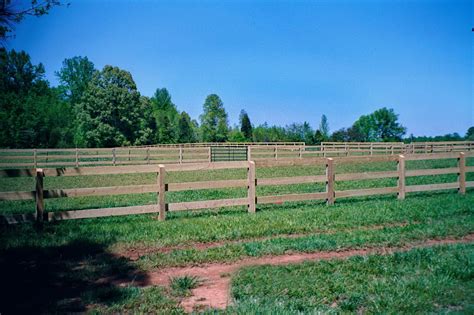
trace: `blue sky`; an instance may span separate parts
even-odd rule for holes
[[[464,134],[469,126],[474,125],[473,86],[473,8],[470,1],[447,0],[443,1],[240,1],[114,1],[68,0],[72,5],[53,9],[49,15],[41,18],[28,18],[16,27],[16,37],[7,43],[7,47],[27,51],[35,63],[41,62],[45,65],[48,79],[52,85],[58,84],[53,71],[60,69],[63,59],[75,56],[86,56],[100,69],[107,64],[118,66],[131,72],[142,95],[151,96],[157,87],[167,87],[180,110],[185,110],[194,118],[198,118],[206,95],[216,93],[223,99],[231,123],[237,123],[240,110],[245,108],[254,124],[266,123],[282,125],[306,121],[316,128],[323,113],[328,116],[331,131],[351,125],[359,116],[384,106],[394,108],[408,132],[417,135],[432,135],[456,132]]]

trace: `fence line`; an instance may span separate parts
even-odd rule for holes
[[[389,194],[397,194],[400,200],[404,199],[407,193],[449,189],[458,189],[460,194],[465,194],[467,187],[474,187],[474,181],[466,181],[466,173],[474,171],[474,166],[466,166],[466,157],[474,157],[474,152],[431,154],[422,156],[358,157],[324,158],[303,160],[298,158],[291,161],[248,161],[203,163],[183,165],[152,165],[51,169],[30,169],[0,170],[0,177],[17,177],[22,176],[35,177],[36,183],[34,191],[0,192],[0,200],[35,200],[35,214],[25,214],[0,216],[6,223],[16,223],[24,221],[48,221],[150,213],[159,213],[160,220],[165,220],[167,211],[191,210],[246,205],[249,213],[255,213],[257,204],[263,204],[310,200],[324,200],[331,206],[337,199],[349,197]],[[69,211],[45,212],[44,199],[56,198],[148,193],[157,193],[157,203],[150,205],[119,207]],[[157,173],[157,184],[85,188],[61,189],[44,190],[43,181],[44,177],[57,176],[80,176],[112,174],[129,174],[132,173]],[[247,187],[247,197],[237,198],[166,203],[166,192],[177,191],[228,188],[231,187]],[[167,172],[232,169],[247,168],[247,179],[238,179],[191,182],[167,183],[166,176]],[[301,176],[272,178],[256,178],[256,167],[266,167],[291,166],[293,165],[325,165],[326,171],[324,175]],[[326,183],[325,192],[299,193],[265,196],[256,196],[256,186],[289,185],[302,183]],[[338,174],[335,170],[335,165],[354,162],[355,161],[367,163],[385,161],[397,162],[397,171],[380,171]],[[370,188],[350,190],[335,190],[335,182],[382,178],[397,178],[397,185],[392,187]],[[412,160],[448,159],[458,159],[457,167],[407,170],[404,162]],[[406,177],[433,175],[458,174],[457,182],[423,185],[406,185]]]
[[[77,149],[0,149],[0,168],[34,167],[39,168],[98,166],[140,165],[147,164],[181,164],[211,162],[212,158],[211,151],[211,146],[218,145],[204,143],[196,146],[182,145],[113,148]],[[456,142],[429,142],[404,144],[400,142],[382,142],[376,143],[350,142],[344,143],[324,142],[316,146],[304,145],[304,143],[242,143],[238,145],[247,147],[247,159],[254,161],[265,160],[302,159],[323,157],[397,155],[401,154],[410,155],[457,152],[469,152],[474,151],[474,141],[458,141]],[[237,158],[245,156],[237,153]],[[230,144],[218,144],[222,146]]]

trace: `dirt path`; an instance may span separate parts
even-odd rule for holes
[[[203,280],[202,285],[197,288],[192,290],[192,296],[184,299],[181,303],[184,308],[188,313],[196,309],[215,308],[222,309],[226,308],[231,302],[231,298],[229,293],[231,275],[239,269],[246,266],[261,265],[282,265],[294,263],[299,263],[309,260],[316,260],[341,259],[357,255],[380,254],[388,254],[399,251],[406,251],[411,249],[445,244],[466,243],[474,242],[474,234],[470,234],[460,239],[455,239],[427,240],[422,242],[412,243],[402,247],[382,248],[371,248],[352,250],[333,251],[309,253],[299,253],[265,257],[244,259],[234,263],[224,264],[208,264],[196,267],[169,268],[154,272],[149,273],[149,285],[168,285],[170,278],[179,276],[190,275],[197,276]]]

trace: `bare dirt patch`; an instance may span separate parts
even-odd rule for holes
[[[191,312],[196,309],[211,308],[223,309],[232,303],[229,292],[231,275],[239,269],[246,266],[261,265],[282,265],[296,263],[300,263],[304,261],[315,260],[343,259],[358,255],[381,254],[389,254],[395,252],[405,251],[416,248],[448,244],[463,243],[469,243],[474,242],[474,234],[470,234],[460,239],[455,239],[451,238],[443,239],[436,239],[413,243],[400,247],[377,247],[361,249],[307,253],[297,253],[278,256],[271,256],[265,257],[244,259],[235,263],[223,264],[208,264],[200,266],[169,268],[152,272],[148,274],[149,285],[168,285],[170,278],[179,276],[190,275],[198,277],[203,280],[202,285],[192,290],[192,296],[183,299],[181,303],[186,312]]]

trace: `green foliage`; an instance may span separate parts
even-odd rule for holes
[[[76,56],[72,58],[68,58],[63,61],[61,69],[56,74],[60,82],[60,87],[64,92],[65,99],[69,101],[73,105],[78,104],[87,88],[88,84],[92,79],[95,71],[94,64],[85,57]]]
[[[170,279],[170,286],[174,295],[182,297],[188,296],[191,294],[191,290],[199,286],[201,282],[201,281],[198,277],[189,275],[186,275],[178,277],[174,277]]]
[[[244,142],[249,141],[245,136],[243,132],[239,130],[238,126],[230,129],[228,139],[229,142]]]
[[[467,130],[465,138],[466,138],[466,140],[474,141],[474,126],[472,127],[471,127]]]
[[[193,127],[193,124],[190,117],[187,113],[183,111],[180,115],[179,117],[178,126],[178,135],[177,142],[180,143],[191,143],[196,142],[196,136],[195,131]]]
[[[13,4],[11,0],[2,0],[0,6],[0,40],[4,41],[7,38],[12,36],[10,35],[13,31],[13,24],[21,22],[25,16],[35,16],[37,17],[48,14],[52,7],[61,5],[61,0],[33,0],[25,1],[29,4],[14,2]]]
[[[250,121],[249,117],[246,111],[245,110],[241,110],[240,115],[240,123],[241,125],[240,130],[243,135],[244,139],[247,141],[252,141],[253,137],[253,128]]]
[[[30,60],[30,56],[24,52],[17,52],[13,50],[9,52],[2,48],[0,52],[0,146],[14,148],[49,147],[61,146],[66,147],[71,146],[71,132],[70,123],[73,119],[72,109],[59,97],[59,89],[51,89],[48,83],[44,78],[44,68],[42,64],[33,65]]]
[[[202,137],[203,142],[224,142],[227,140],[229,128],[228,125],[228,116],[225,110],[224,105],[222,101],[218,95],[214,94],[209,94],[206,98],[205,102],[203,106],[203,113],[200,117],[201,121]]]
[[[321,118],[319,129],[318,128],[319,134],[316,136],[320,138],[316,140],[319,142],[328,141],[329,137],[329,126],[328,121],[326,115],[323,114]]]
[[[384,107],[368,115],[361,116],[354,124],[352,128],[356,129],[353,132],[359,135],[351,138],[360,138],[361,141],[401,141],[402,138],[406,131],[406,128],[401,125],[398,121],[398,116],[393,109],[388,109]]]
[[[139,129],[142,122],[142,113],[140,99],[140,95],[137,90],[135,83],[130,73],[117,67],[105,66],[102,71],[94,73],[94,75],[77,107],[78,124],[75,142],[80,146],[91,147],[104,147],[121,146],[135,144],[139,138]]]
[[[170,94],[166,88],[158,88],[155,92],[154,96],[151,98],[151,102],[153,110],[153,114],[155,118],[156,122],[156,132],[154,142],[157,143],[175,143],[178,139],[178,132],[179,134],[178,126],[179,114],[174,103],[172,102]]]

